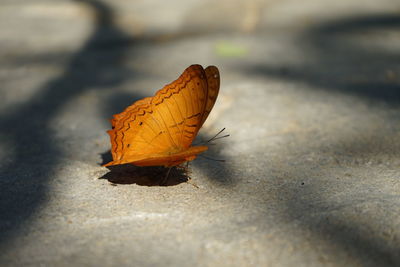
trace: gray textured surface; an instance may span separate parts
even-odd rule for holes
[[[0,265],[68,266],[72,264],[98,266],[185,266],[400,266],[400,260],[400,33],[400,6],[397,0],[301,1],[199,1],[111,1],[3,1],[0,10],[0,172]],[[191,179],[199,188],[176,180],[173,187],[148,186],[162,176],[159,169],[109,170],[98,165],[111,145],[105,132],[109,127],[108,118],[134,101],[149,95],[176,78],[189,64],[217,65],[221,72],[222,84],[219,99],[202,132],[202,137],[208,137],[224,126],[232,136],[212,148],[208,156],[227,159],[224,164],[199,158],[191,166]],[[226,54],[230,47],[235,52]]]

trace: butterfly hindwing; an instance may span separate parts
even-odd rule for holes
[[[142,155],[148,153],[154,153],[161,149],[167,149],[168,146],[162,140],[157,138],[157,130],[158,125],[154,125],[150,119],[153,112],[151,102],[151,98],[149,97],[136,102],[120,113],[115,115],[112,120],[112,128],[114,129],[108,131],[111,140],[112,148],[112,154],[115,164],[120,164],[129,162],[129,158]]]

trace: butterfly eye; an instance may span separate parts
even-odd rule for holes
[[[140,122],[139,125],[141,126],[143,123],[144,122]]]

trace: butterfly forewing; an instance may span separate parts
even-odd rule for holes
[[[207,91],[207,98],[205,106],[205,109],[202,118],[200,126],[201,127],[204,123],[212,109],[216,101],[219,92],[220,82],[220,77],[219,72],[217,67],[213,66],[208,66],[205,70],[206,77],[208,86]]]
[[[187,69],[187,75],[190,75],[190,80],[182,90],[182,93],[179,95],[177,108],[183,107],[183,114],[181,122],[182,123],[181,132],[179,136],[182,149],[183,148],[187,148],[191,145],[199,130],[201,126],[201,121],[205,107],[207,95],[207,82],[205,73],[203,68],[199,65],[194,65]]]

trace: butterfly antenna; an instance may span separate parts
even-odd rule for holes
[[[209,160],[221,162],[225,162],[225,160],[221,159],[216,159],[202,155],[197,155],[199,156]]]
[[[228,134],[226,135],[214,138],[210,141],[206,141],[209,142],[210,144],[210,142],[220,139],[225,138],[231,136]]]
[[[212,141],[225,130],[225,127],[222,129],[216,134],[211,138],[205,142],[207,142],[207,143]]]
[[[225,137],[229,137],[230,136],[229,134],[222,136],[218,136],[227,128],[224,128],[222,129],[215,135],[213,137],[206,141],[201,141],[198,143],[193,145],[201,145],[206,143],[210,143],[207,145],[215,145],[211,143],[212,142],[218,139],[225,138]]]
[[[227,128],[222,128],[224,129],[221,129],[218,133],[208,140],[205,142],[209,143],[215,140],[231,136],[229,134],[222,136],[218,136]]]

